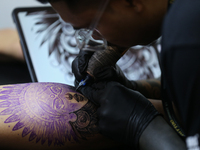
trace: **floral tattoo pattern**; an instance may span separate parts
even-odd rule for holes
[[[29,141],[35,140],[37,144],[40,141],[42,145],[47,141],[49,146],[52,144],[57,145],[64,145],[66,141],[76,142],[80,142],[81,139],[85,139],[90,136],[92,136],[98,132],[96,114],[96,107],[90,102],[82,95],[76,92],[73,87],[66,85],[62,84],[50,83],[28,83],[24,84],[8,85],[0,88],[0,108],[4,108],[0,113],[0,115],[9,115],[9,117],[3,122],[8,124],[11,123],[16,123],[12,130],[12,131],[16,131],[23,128],[22,137],[29,136]]]

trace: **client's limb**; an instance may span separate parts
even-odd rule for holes
[[[26,84],[21,84],[0,86],[0,148],[9,149],[21,149],[38,149],[66,149],[102,149],[120,146],[119,145],[99,134],[97,124],[96,106],[83,96],[74,90],[74,87],[62,84],[50,83],[28,83]]]

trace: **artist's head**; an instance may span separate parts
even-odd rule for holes
[[[167,10],[167,6],[168,0],[110,0],[108,5],[101,18],[97,28],[106,39],[108,41],[113,44],[125,47],[130,47],[136,45],[145,45],[150,43],[157,39],[160,35],[160,32],[163,18]],[[49,1],[52,6],[60,15],[64,21],[70,23],[75,29],[80,28],[88,28],[96,14],[98,7],[103,0],[49,0]],[[44,2],[48,2],[48,0],[39,0],[37,1]]]

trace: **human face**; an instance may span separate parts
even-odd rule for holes
[[[153,5],[142,4],[140,3],[135,3],[133,6],[125,0],[111,0],[99,22],[96,28],[103,36],[109,43],[123,47],[130,47],[136,45],[146,45],[152,42],[157,39],[160,35],[161,24],[166,8],[160,7],[164,5],[160,3],[155,5],[154,9],[152,9]],[[76,29],[85,28],[89,28],[91,23],[94,18],[98,8],[88,6],[88,8],[81,12],[79,11],[76,12],[74,9],[72,12],[64,1],[59,1],[57,2],[52,2],[51,4],[54,9],[59,13],[61,17],[64,21],[69,23]]]

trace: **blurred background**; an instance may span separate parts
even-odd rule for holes
[[[19,40],[18,35],[15,29],[15,25],[11,16],[13,9],[17,7],[41,6],[45,6],[41,4],[34,0],[0,0],[1,5],[0,6],[0,85],[20,83],[31,82],[30,76],[25,62],[23,58],[23,54],[22,54],[20,45],[19,44]]]
[[[15,28],[15,26],[11,16],[11,14],[14,8],[19,7],[36,6],[44,6],[44,5],[39,3],[35,0],[0,0],[1,5],[0,6],[0,29],[9,28]]]

